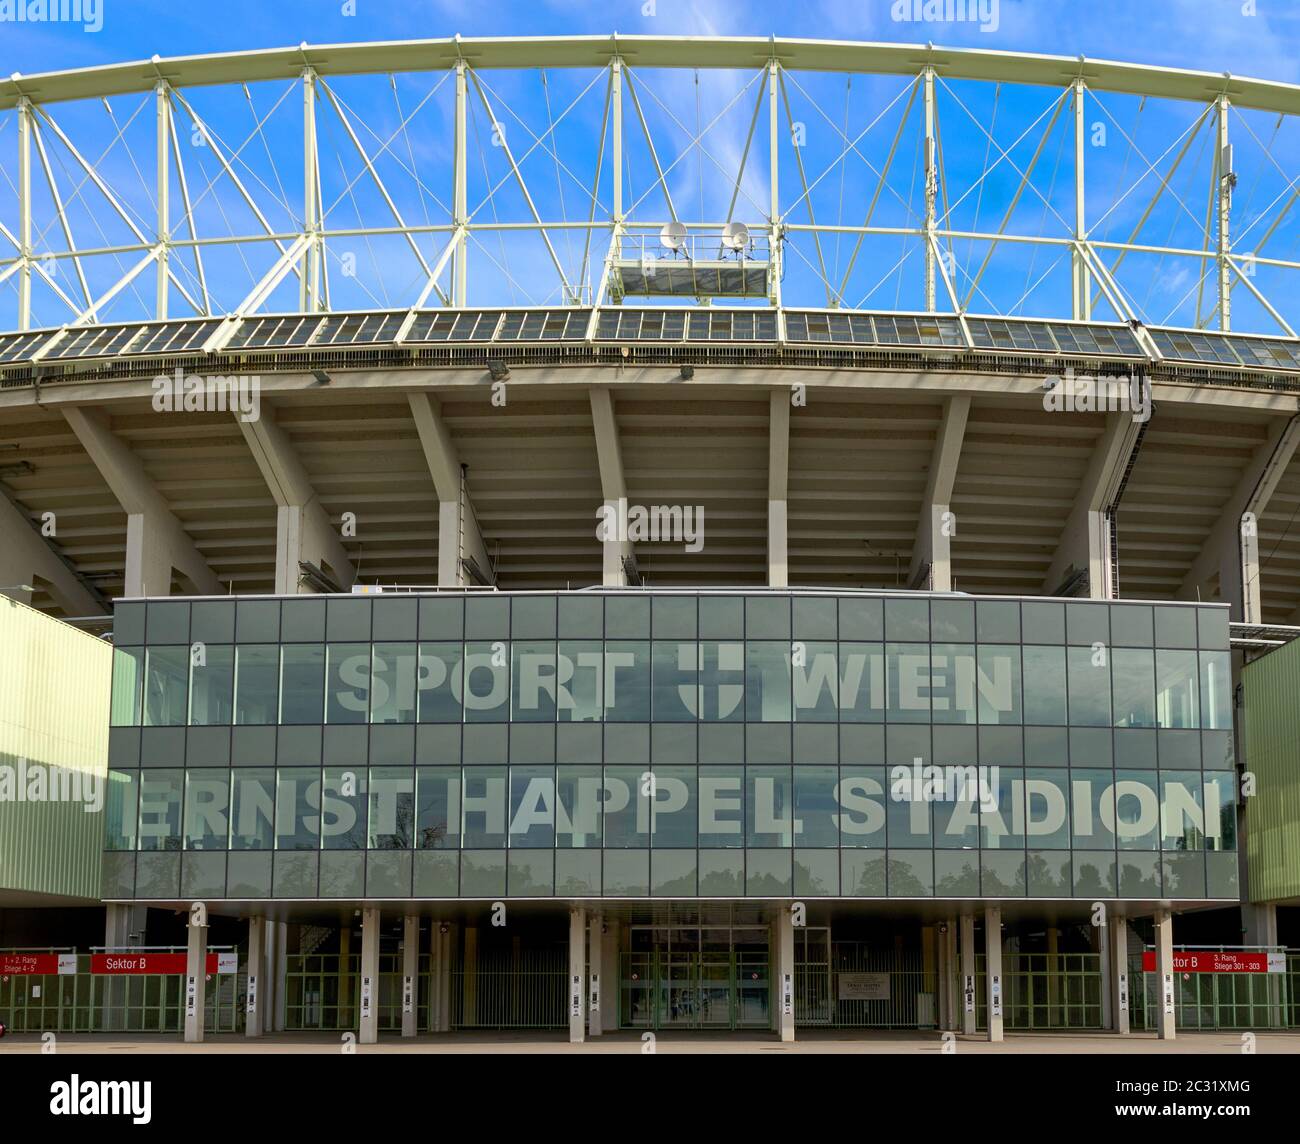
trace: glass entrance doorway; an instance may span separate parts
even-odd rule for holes
[[[630,927],[630,949],[620,953],[619,1024],[624,1029],[761,1029],[770,1027],[769,931],[764,927],[645,926]]]

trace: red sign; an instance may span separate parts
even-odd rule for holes
[[[1173,951],[1173,970],[1180,973],[1267,972],[1283,972],[1281,956],[1264,952],[1222,951]],[[1143,955],[1143,971],[1154,973],[1157,969],[1156,951],[1146,950]]]
[[[0,953],[0,976],[76,974],[76,954],[40,953]]]
[[[91,973],[104,975],[145,974],[184,975],[187,969],[187,953],[146,952],[142,953],[111,953],[91,954]],[[235,954],[207,953],[206,974],[235,972]]]

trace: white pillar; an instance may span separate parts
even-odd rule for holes
[[[1126,918],[1112,918],[1110,930],[1110,954],[1113,966],[1112,978],[1113,996],[1112,1012],[1113,1016],[1113,1028],[1116,1033],[1127,1035],[1130,1030],[1130,1014],[1131,996],[1128,973],[1128,924]]]
[[[1003,1038],[1003,995],[1002,950],[1002,928],[1000,907],[988,906],[985,910],[985,940],[987,1019],[987,1039],[991,1042],[1001,1042]]]
[[[606,982],[603,936],[604,916],[599,911],[590,916],[588,938],[589,962],[587,997],[587,1007],[588,1013],[587,1032],[589,1036],[599,1036],[602,1032],[604,997]]]
[[[777,1028],[781,1042],[793,1042],[795,1038],[794,987],[794,963],[795,957],[793,916],[788,906],[778,908],[776,932],[777,944]]]
[[[1158,910],[1155,915],[1155,937],[1157,972],[1157,1029],[1159,1040],[1175,1039],[1175,981],[1173,963],[1172,926],[1172,913],[1168,910]]]
[[[958,1031],[961,1027],[961,1000],[962,996],[958,954],[958,922],[956,917],[950,917],[946,920],[947,932],[944,938],[945,959],[947,968],[947,1016],[945,1029]]]
[[[132,946],[142,945],[145,940],[147,920],[147,907],[141,906],[111,904],[106,906],[105,921],[105,947],[111,951],[120,951]],[[105,978],[102,995],[103,1005],[100,1031],[125,1029],[125,1005],[127,981],[124,977],[110,976]]]
[[[571,907],[570,912],[569,941],[569,1041],[574,1044],[583,1043],[585,1039],[586,936],[586,910],[581,907]]]
[[[263,965],[265,958],[265,944],[266,920],[261,917],[249,917],[248,922],[248,951],[246,969],[246,1001],[245,1028],[246,1036],[252,1038],[260,1037],[263,1032],[263,1014],[265,1010],[265,992],[262,987]]]
[[[415,1037],[418,1027],[420,929],[418,915],[407,915],[404,920],[403,949],[402,1025],[401,1036],[406,1037]]]
[[[960,920],[960,949],[962,984],[962,999],[961,1030],[964,1035],[974,1035],[976,1030],[975,991],[975,953],[974,920],[973,915],[963,915]]]
[[[358,1040],[360,1044],[375,1044],[378,1038],[378,1007],[379,989],[378,976],[380,925],[380,916],[378,907],[364,907],[362,911],[362,938],[360,1015]]]
[[[206,989],[207,943],[208,928],[206,924],[196,926],[191,919],[187,933],[187,965],[186,969],[184,1043],[202,1043],[204,1039],[204,1028]]]
[[[1108,910],[1104,924],[1095,928],[1095,944],[1099,959],[1100,981],[1101,1025],[1103,1029],[1114,1029],[1114,1005],[1113,964],[1110,952],[1112,920]]]

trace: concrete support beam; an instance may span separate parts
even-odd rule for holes
[[[198,594],[221,594],[222,587],[189,536],[146,474],[143,464],[126,443],[111,431],[106,415],[100,410],[70,406],[63,408],[64,417],[128,516],[127,545],[124,596],[130,597],[170,595],[173,568],[184,575]]]
[[[587,1035],[600,1036],[603,1030],[603,1010],[605,1003],[604,993],[607,980],[605,969],[603,930],[604,926],[604,915],[597,910],[590,915],[588,938],[589,959],[587,997]]]
[[[377,1043],[378,1035],[380,912],[378,908],[369,906],[362,909],[362,945],[360,975],[361,979],[360,1009],[358,1042],[363,1045]]]
[[[30,586],[38,578],[46,582],[50,593],[66,616],[102,615],[107,612],[104,602],[87,588],[44,537],[31,526],[30,519],[0,490],[0,536],[5,537],[0,549],[0,593],[27,604],[31,604],[31,594],[10,586],[25,584]]]
[[[404,919],[402,960],[403,968],[402,1013],[401,1037],[415,1037],[418,1027],[420,935],[420,920],[418,915],[407,915]]]
[[[583,1043],[585,1039],[586,994],[586,909],[573,906],[570,910],[569,943],[569,1042],[575,1044]]]
[[[1057,592],[1072,570],[1087,570],[1089,598],[1106,599],[1112,596],[1112,571],[1110,526],[1106,513],[1116,502],[1124,476],[1137,445],[1141,424],[1128,412],[1109,413],[1100,440],[1094,449],[1041,590],[1045,595]]]
[[[908,575],[908,585],[943,592],[952,591],[951,536],[955,534],[955,518],[951,515],[950,504],[971,404],[970,395],[958,394],[946,398],[928,473],[926,490]]]
[[[961,1030],[964,1035],[973,1036],[976,1031],[975,986],[975,973],[976,959],[973,915],[963,915],[960,920],[960,949],[962,994],[961,1003]]]
[[[946,933],[942,935],[942,945],[944,956],[946,991],[946,1006],[943,1026],[944,1030],[959,1030],[961,1026],[961,1000],[962,996],[958,952],[958,918],[949,916],[946,920]]]
[[[1155,915],[1155,944],[1157,976],[1155,1006],[1158,1039],[1171,1040],[1175,1038],[1175,995],[1176,983],[1173,964],[1172,913],[1168,910],[1158,910]]]
[[[207,966],[207,945],[208,925],[195,925],[192,914],[187,933],[187,959],[185,991],[184,1043],[203,1043],[204,1038]]]
[[[275,419],[275,412],[268,401],[263,401],[257,420],[247,420],[237,415],[236,420],[277,506],[276,594],[294,594],[299,590],[300,560],[326,568],[346,591],[355,580],[354,567],[337,530],[329,519],[287,434]]]
[[[145,944],[147,921],[147,906],[109,904],[105,908],[105,947],[111,951],[119,951]],[[124,978],[108,977],[104,990],[100,1031],[117,1031],[125,1028],[124,1013],[127,983]]]
[[[1111,980],[1112,990],[1112,1027],[1116,1033],[1127,1035],[1130,1029],[1131,996],[1128,971],[1128,943],[1129,929],[1127,919],[1111,916],[1109,928],[1109,953],[1112,966]]]
[[[266,919],[262,917],[249,917],[248,922],[248,950],[246,968],[246,997],[245,1032],[247,1037],[256,1038],[263,1035],[266,992],[263,986],[263,966],[265,955]]]
[[[620,445],[611,392],[608,387],[592,387],[589,392],[598,457],[603,505],[616,511],[627,496]],[[627,541],[611,539],[602,543],[602,584],[606,586],[621,586],[627,583],[623,560],[634,556],[633,545]]]
[[[1002,927],[1000,906],[987,906],[984,913],[986,976],[987,1023],[987,1039],[991,1042],[1001,1042],[1003,1038],[1004,1014],[1004,982],[1002,970]]]
[[[462,559],[472,560],[486,576],[491,574],[491,566],[476,517],[464,486],[462,469],[452,437],[443,419],[438,401],[428,394],[418,393],[407,396],[439,502],[438,582],[441,587],[463,586],[472,582],[462,563]]]
[[[777,996],[776,1019],[777,1031],[782,1042],[793,1042],[795,1038],[794,987],[794,937],[793,914],[788,906],[781,906],[777,912],[776,937],[777,967]]]
[[[434,922],[431,927],[430,1025],[433,1032],[446,1032],[450,1031],[451,977],[451,953],[453,946],[452,926],[445,922]]]
[[[788,503],[790,396],[786,390],[774,389],[770,394],[769,439],[768,537],[767,546],[768,587],[787,587],[789,578]]]
[[[1098,956],[1100,976],[1101,1022],[1102,1028],[1109,1029],[1114,1028],[1114,1008],[1115,992],[1113,980],[1114,964],[1110,953],[1111,927],[1108,911],[1105,923],[1092,928],[1092,935],[1094,951]]]
[[[1231,620],[1259,624],[1262,620],[1259,580],[1258,523],[1300,443],[1300,414],[1285,422],[1277,421],[1270,425],[1266,440],[1256,449],[1205,542],[1184,579],[1178,593],[1180,599],[1210,599],[1209,583],[1217,571],[1219,578],[1219,598],[1231,605]]]

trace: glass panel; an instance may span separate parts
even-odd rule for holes
[[[323,694],[325,651],[322,645],[285,645],[282,650],[281,677],[281,711],[280,722],[284,724],[319,724],[323,722]]]
[[[371,767],[369,777],[369,830],[368,847],[373,850],[409,849],[413,843],[416,825],[415,770],[409,767]]]
[[[1194,728],[1198,726],[1198,702],[1197,657],[1195,652],[1188,650],[1162,650],[1156,650],[1156,706],[1158,726],[1165,728]]]
[[[412,642],[378,643],[373,645],[373,658],[370,675],[371,699],[370,722],[375,723],[413,723],[416,718],[417,645]]]
[[[235,723],[242,725],[261,725],[276,724],[279,713],[279,646],[272,644],[246,644],[236,647],[235,666]]]
[[[182,796],[184,771],[169,769],[150,769],[141,771],[138,831],[138,848],[142,851],[168,851],[181,849],[181,824]]]
[[[182,726],[186,723],[190,648],[186,646],[159,646],[147,650],[144,695],[144,726]]]
[[[231,725],[234,661],[234,648],[229,645],[208,645],[198,644],[192,656],[189,721],[192,726]]]
[[[110,771],[108,778],[105,809],[106,821],[106,832],[105,849],[111,851],[128,851],[136,849],[139,772]]]
[[[272,767],[259,768],[236,768],[232,772],[231,850],[270,850],[274,843],[276,773]]]
[[[1112,681],[1114,704],[1114,725],[1122,728],[1155,726],[1154,653],[1148,649],[1115,648],[1112,652]]]
[[[144,653],[144,648],[114,648],[113,655],[111,710],[111,726],[131,726],[140,724]]]
[[[225,769],[193,769],[186,771],[184,821],[184,844],[186,850],[226,850],[229,830],[230,772]]]

